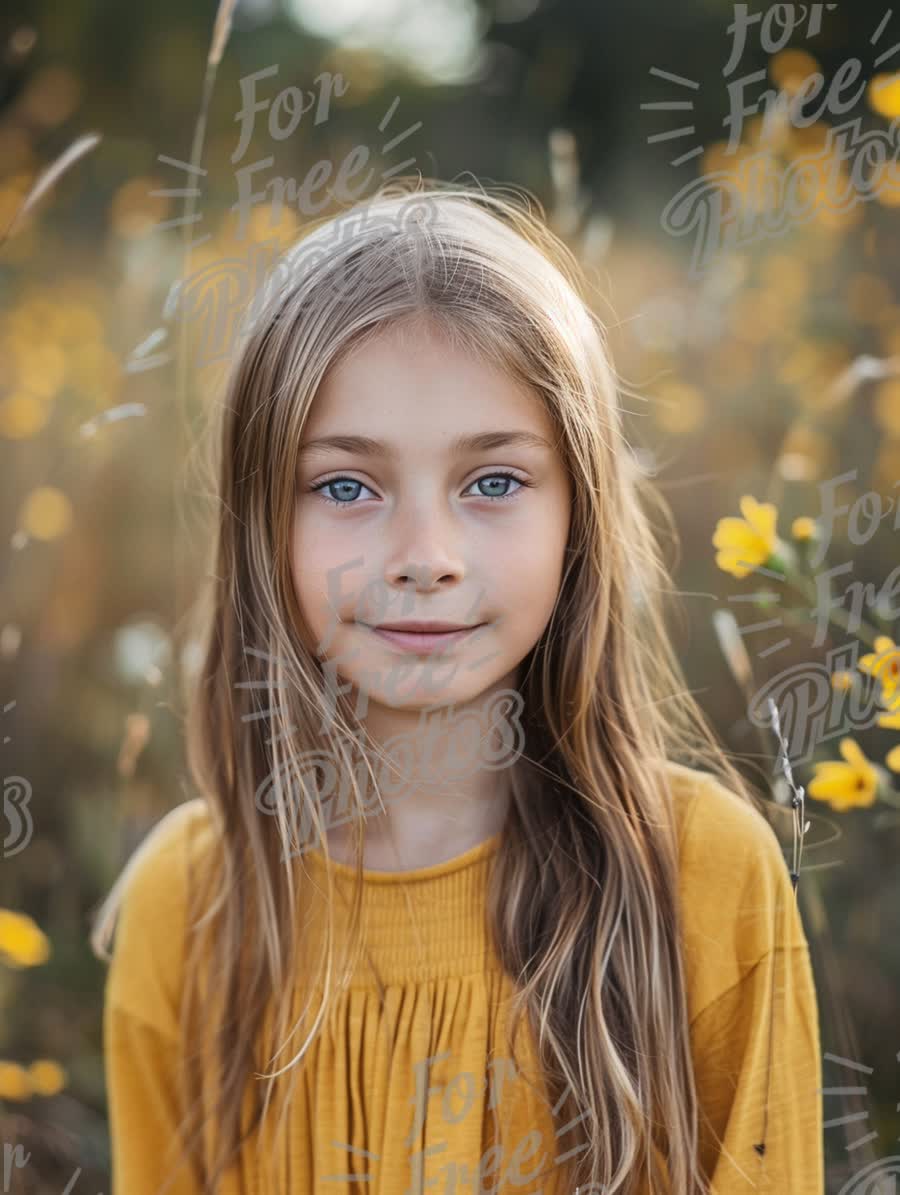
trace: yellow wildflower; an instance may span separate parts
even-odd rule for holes
[[[56,1094],[65,1086],[67,1078],[65,1069],[53,1060],[35,1060],[28,1068],[28,1078],[33,1092],[38,1095],[49,1096]]]
[[[900,76],[893,74],[877,74],[873,76],[868,85],[867,100],[869,104],[875,111],[889,119],[900,114]]]
[[[875,652],[866,654],[858,662],[858,668],[876,679],[880,688],[880,700],[891,711],[900,709],[900,649],[889,636],[881,635],[875,639]]]
[[[900,744],[890,750],[885,761],[888,767],[893,771],[900,772]]]
[[[794,539],[802,541],[810,540],[815,537],[817,529],[816,521],[806,515],[793,519],[791,533]]]
[[[0,961],[20,967],[34,966],[45,962],[50,953],[49,941],[34,921],[28,915],[0,908]]]
[[[18,1064],[0,1060],[0,1099],[15,1101],[25,1101],[31,1097],[31,1089],[27,1074],[24,1068]]]
[[[887,729],[893,729],[900,730],[900,708],[894,712],[887,713],[878,715],[876,722],[878,726]]]
[[[779,542],[776,532],[777,510],[773,504],[759,503],[750,495],[743,495],[739,501],[743,518],[730,516],[719,519],[712,540],[713,545],[718,549],[716,563],[718,567],[740,579],[746,577],[757,567],[766,563],[774,554]]]
[[[841,811],[851,808],[872,806],[876,798],[879,779],[876,769],[868,760],[857,743],[852,738],[843,738],[838,746],[845,762],[831,760],[815,763],[816,775],[806,788],[811,797],[828,803],[836,810]]]

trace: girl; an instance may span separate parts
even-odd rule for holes
[[[204,655],[189,711],[188,752],[199,795],[168,814],[136,852],[101,910],[92,941],[104,958],[119,914],[103,1013],[115,1195],[257,1195],[508,1191],[625,1195],[822,1192],[819,1024],[807,943],[778,840],[687,691],[663,621],[659,595],[670,585],[641,497],[647,488],[623,432],[615,379],[575,261],[531,207],[501,194],[403,180],[338,220],[325,221],[290,252],[249,318],[220,411],[218,505]]]

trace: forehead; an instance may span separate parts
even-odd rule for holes
[[[362,434],[412,445],[449,440],[463,432],[504,429],[532,431],[555,443],[558,438],[550,415],[537,393],[514,378],[499,364],[493,364],[465,345],[454,344],[429,325],[390,328],[357,346],[328,371],[315,398],[304,428],[303,441],[334,433]]]

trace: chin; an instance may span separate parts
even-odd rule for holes
[[[369,686],[357,686],[357,691],[368,697],[368,702],[385,708],[401,710],[424,709],[430,706],[462,703],[476,699],[482,690],[481,687],[461,685],[456,678],[444,683],[429,683],[428,677],[420,681],[409,678],[405,684],[398,683],[395,689]]]

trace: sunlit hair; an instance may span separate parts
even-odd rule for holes
[[[677,895],[678,873],[671,766],[708,770],[754,807],[755,795],[725,755],[687,687],[664,621],[663,597],[673,589],[649,513],[660,511],[666,536],[676,539],[670,516],[624,435],[618,381],[578,263],[529,195],[404,178],[387,185],[348,216],[326,221],[290,250],[246,322],[217,417],[221,425],[214,437],[217,518],[202,612],[203,656],[188,708],[187,747],[192,778],[208,805],[220,847],[196,895],[181,1009],[183,1103],[189,1143],[210,1193],[240,1145],[266,1117],[284,1077],[292,1081],[365,944],[361,940],[362,816],[355,817],[357,862],[350,951],[337,959],[330,922],[320,958],[304,957],[297,896],[299,825],[323,826],[321,799],[295,756],[323,746],[323,714],[327,749],[353,772],[352,745],[361,729],[348,697],[330,694],[293,586],[290,560],[297,456],[307,416],[326,373],[352,348],[392,326],[412,336],[426,324],[506,372],[540,398],[556,426],[574,497],[562,582],[548,627],[520,666],[526,748],[513,767],[511,809],[490,875],[487,917],[498,957],[516,987],[509,1039],[529,1025],[557,1122],[586,1147],[558,1172],[559,1190],[645,1191],[700,1195],[709,1189],[698,1163],[699,1112],[692,1069]],[[98,952],[106,947],[124,885],[117,885],[101,911],[93,941]],[[301,969],[317,979],[299,1016],[289,998]],[[212,1088],[202,1101],[200,1055],[214,1059]],[[204,1118],[218,1127],[213,1148],[199,1147]],[[254,1092],[249,1123],[240,1113],[249,1079]],[[273,816],[261,816],[256,796],[264,790]],[[362,810],[362,786],[352,779],[353,802]]]

